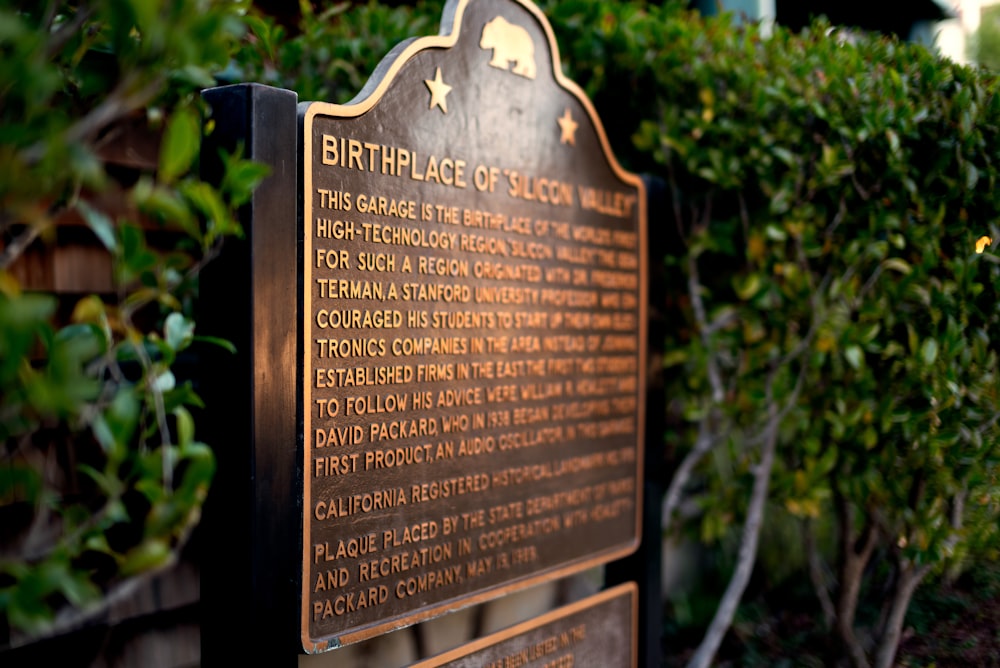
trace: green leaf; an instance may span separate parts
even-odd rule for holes
[[[262,180],[272,172],[270,166],[262,163],[241,159],[237,156],[224,156],[225,171],[221,188],[224,193],[228,195],[233,206],[241,206],[249,201],[253,193]]]
[[[158,177],[165,183],[172,183],[181,175],[189,171],[199,149],[201,136],[200,131],[200,118],[191,108],[183,108],[178,110],[171,116],[164,134],[160,149]]]
[[[932,365],[937,358],[938,352],[938,344],[936,340],[932,338],[925,339],[921,347],[921,357],[925,365]]]
[[[177,387],[163,393],[164,409],[170,412],[179,407],[186,406],[193,406],[201,408],[205,407],[203,402],[199,396],[195,393],[191,382],[185,382]]]
[[[110,251],[114,252],[117,248],[117,242],[115,234],[114,226],[110,218],[104,213],[92,207],[85,201],[82,200],[78,202],[77,207],[86,223],[106,248]]]
[[[176,420],[177,428],[177,443],[182,449],[189,445],[193,440],[194,434],[194,421],[189,411],[182,407],[176,407],[173,412]]]
[[[663,353],[662,363],[664,368],[668,368],[686,363],[688,356],[688,352],[682,348],[676,348]]]
[[[79,608],[84,607],[100,599],[102,592],[87,576],[86,572],[71,571],[68,567],[63,577],[60,581],[62,593],[71,604]]]
[[[746,276],[734,279],[734,288],[737,295],[742,301],[748,301],[760,291],[762,284],[760,274],[753,273]]]
[[[864,361],[863,352],[859,346],[855,345],[850,345],[845,348],[844,353],[845,358],[853,369],[858,370],[862,367]]]
[[[153,388],[161,392],[165,392],[174,389],[176,385],[176,380],[172,371],[167,370],[157,376],[153,384]]]
[[[162,185],[155,185],[147,179],[140,179],[139,183],[133,189],[131,195],[142,212],[165,225],[178,227],[200,243],[202,233],[198,222],[190,209],[188,204],[176,190]]]
[[[122,574],[127,576],[150,572],[166,566],[172,562],[173,554],[167,542],[161,539],[149,539],[127,553],[123,559],[120,567]]]
[[[124,484],[116,477],[100,471],[93,467],[87,464],[80,464],[77,468],[80,472],[92,479],[98,486],[101,491],[108,497],[116,497],[121,495],[124,490]]]
[[[15,461],[0,467],[0,507],[17,502],[24,502],[34,505],[39,497],[42,490],[42,479],[38,471],[31,467],[22,465]]]
[[[229,352],[235,354],[237,350],[234,344],[228,340],[217,337],[196,335],[193,340],[195,341],[202,342],[220,347]]]
[[[114,459],[119,461],[123,458],[138,425],[140,414],[140,403],[132,387],[123,387],[117,392],[108,406],[95,420],[93,424],[95,438]]]
[[[898,134],[892,129],[886,130],[886,135],[889,141],[890,145],[890,150],[895,154],[900,154],[900,140]]]
[[[52,622],[54,618],[54,612],[47,603],[47,596],[52,593],[51,588],[47,588],[35,577],[36,573],[32,572],[16,584],[9,600],[7,614],[12,625],[33,632],[38,632],[47,628]]]
[[[787,238],[787,234],[785,230],[778,226],[773,224],[768,224],[765,228],[765,236],[769,239],[775,241],[785,241]]]
[[[175,351],[181,351],[188,347],[192,341],[195,325],[194,321],[187,319],[181,313],[175,312],[167,316],[164,326],[164,337],[168,345]]]
[[[203,214],[208,221],[205,243],[211,244],[220,236],[228,234],[238,234],[242,229],[233,221],[219,192],[206,183],[200,182],[184,182],[180,187],[181,191],[191,204]]]
[[[904,275],[908,275],[912,270],[911,265],[901,258],[892,257],[890,258],[886,258],[882,263],[885,269],[892,270]]]
[[[192,442],[182,448],[181,455],[186,464],[183,468],[183,478],[178,488],[178,496],[185,495],[187,502],[193,505],[200,505],[206,498],[209,486],[216,470],[216,465],[214,453],[208,446],[200,442]]]

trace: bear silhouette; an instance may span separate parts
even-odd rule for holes
[[[536,73],[536,66],[534,58],[534,44],[531,37],[525,28],[510,23],[501,16],[497,16],[484,26],[480,42],[480,49],[492,49],[493,53],[489,65],[504,70],[510,69],[513,73],[534,80]]]

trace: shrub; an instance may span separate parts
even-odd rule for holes
[[[995,77],[937,58],[922,47],[816,25],[798,35],[778,27],[766,37],[756,25],[737,26],[728,16],[705,19],[676,6],[555,1],[546,4],[568,68],[586,85],[612,137],[632,136],[632,146],[612,141],[624,163],[665,179],[670,193],[666,218],[650,220],[651,237],[670,227],[683,243],[664,249],[665,291],[676,308],[665,346],[671,412],[688,425],[673,434],[683,443],[667,497],[668,527],[682,498],[692,495],[702,502],[697,531],[709,543],[733,535],[733,518],[745,518],[736,576],[726,598],[738,598],[750,575],[765,505],[805,522],[806,563],[829,625],[857,665],[867,664],[869,651],[883,665],[891,662],[910,595],[923,578],[957,568],[969,555],[995,556],[1000,508],[1000,413],[995,342],[1000,332],[997,181],[1000,152],[1000,93]],[[839,588],[830,591],[812,525],[834,524]],[[865,590],[884,610],[878,623],[857,635],[855,613]],[[727,628],[735,604],[724,600],[709,636]],[[691,664],[708,663],[710,639]],[[983,236],[994,244],[975,251]],[[878,555],[889,568],[872,567]]]
[[[191,311],[199,270],[218,250],[223,239],[241,233],[233,213],[264,174],[262,167],[228,155],[226,181],[216,189],[196,178],[203,117],[198,90],[214,83],[213,73],[224,68],[243,33],[240,3],[93,0],[68,3],[5,3],[0,10],[0,230],[0,441],[0,636],[12,642],[68,624],[99,607],[124,584],[169,564],[197,519],[216,463],[209,447],[195,439],[191,406],[201,405],[190,384],[178,380],[175,365],[196,337]],[[54,240],[80,226],[97,240],[113,273],[113,292],[76,298],[26,290],[15,277],[14,266],[32,245]],[[153,150],[130,166],[105,157],[129,128],[150,139]],[[167,233],[173,242],[157,248],[148,237]]]
[[[869,660],[854,627],[863,574],[877,550],[891,565],[884,615],[872,630],[878,664],[890,666],[912,590],[926,577],[974,550],[995,549],[1000,508],[1000,401],[995,344],[1000,328],[1000,266],[994,245],[977,254],[977,238],[998,239],[1000,140],[1000,90],[991,76],[938,59],[921,47],[869,36],[842,37],[820,24],[797,36],[778,28],[767,38],[754,26],[735,27],[726,17],[657,23],[651,12],[633,55],[633,70],[649,71],[654,83],[640,107],[649,110],[635,135],[636,148],[653,156],[672,194],[672,217],[649,224],[677,226],[685,247],[666,250],[677,290],[687,290],[666,358],[674,373],[673,395],[687,421],[689,450],[670,491],[672,509],[691,468],[710,452],[714,456],[698,470],[709,491],[702,495],[701,535],[710,540],[723,535],[732,516],[746,516],[741,554],[751,561],[767,495],[797,518],[834,517],[838,527],[839,588],[831,599],[819,578],[815,582],[839,637],[858,666]],[[737,568],[735,582],[749,578],[749,567]]]

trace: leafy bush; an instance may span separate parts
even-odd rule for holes
[[[382,58],[397,44],[412,37],[436,34],[440,20],[444,0],[418,0],[413,6],[391,7],[371,1],[362,3],[340,2],[317,13],[309,3],[300,3],[297,24],[290,29],[267,14],[253,13],[246,18],[251,38],[245,41],[226,77],[234,82],[255,81],[295,91],[301,101],[322,101],[346,103],[359,92]]]
[[[854,620],[864,574],[876,551],[892,565],[885,615],[871,634],[879,664],[891,664],[909,597],[922,579],[973,550],[996,550],[1000,505],[1000,401],[995,344],[1000,328],[1000,266],[994,246],[976,253],[977,238],[999,238],[1000,90],[992,77],[934,58],[921,47],[861,35],[843,39],[821,24],[798,36],[778,28],[767,38],[754,26],[735,27],[727,18],[678,20],[607,7],[636,33],[621,42],[633,45],[620,76],[646,76],[653,81],[629,106],[647,110],[635,136],[635,148],[653,157],[672,194],[672,219],[649,222],[678,228],[685,246],[667,254],[676,289],[686,289],[666,362],[674,371],[673,397],[688,424],[689,457],[680,465],[667,501],[673,509],[693,469],[710,489],[702,498],[701,535],[709,541],[728,533],[733,516],[746,516],[741,551],[750,563],[736,569],[735,594],[746,584],[767,496],[798,518],[834,518],[839,528],[839,589],[832,598],[820,578],[815,581],[835,630],[858,665],[867,664],[866,643],[855,636]],[[723,629],[729,624],[724,610],[715,622]]]
[[[263,168],[230,155],[226,181],[217,189],[196,178],[203,116],[198,90],[214,83],[213,72],[223,69],[243,32],[240,3],[93,0],[79,3],[5,3],[0,10],[0,226],[3,242],[0,264],[0,558],[0,637],[19,638],[48,631],[94,609],[127,580],[147,574],[170,562],[197,518],[216,464],[210,448],[196,440],[190,406],[201,404],[189,383],[179,382],[173,369],[195,337],[191,309],[198,273],[226,237],[241,234],[234,213],[263,175]],[[14,277],[13,266],[32,244],[57,238],[60,230],[83,224],[105,249],[115,285],[113,294],[84,296],[71,304],[55,295],[26,291]],[[160,142],[148,164],[127,168],[103,159],[127,124]],[[167,232],[174,241],[165,248],[149,244],[148,234]]]
[[[976,49],[975,59],[979,64],[996,72],[1000,70],[1000,6],[995,5],[981,8],[981,24],[975,36],[974,41]]]

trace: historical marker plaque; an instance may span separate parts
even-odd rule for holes
[[[630,668],[637,665],[636,637],[637,621],[637,586],[630,582],[602,592],[416,664],[412,668],[503,668],[536,666],[540,668],[579,668],[589,666],[601,668]]]
[[[645,347],[645,200],[641,181],[618,166],[590,102],[560,72],[552,30],[536,7],[520,0],[460,0],[447,3],[441,35],[404,43],[388,56],[355,102],[343,106],[321,103],[300,104],[303,132],[303,402],[304,442],[302,640],[306,652],[323,651],[511,590],[619,558],[635,549],[639,535]]]

